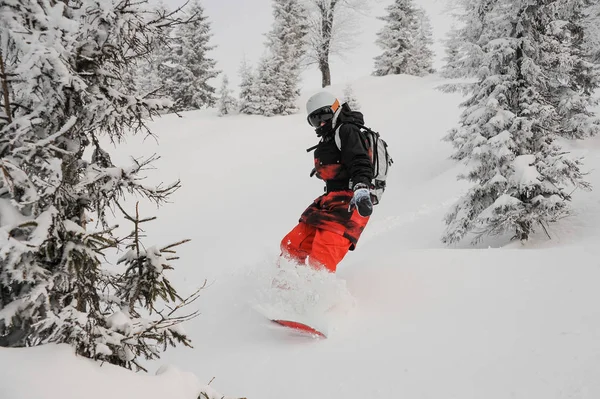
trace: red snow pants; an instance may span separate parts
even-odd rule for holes
[[[325,268],[330,272],[335,273],[338,265],[348,252],[351,245],[350,240],[339,234],[328,231],[301,222],[281,240],[281,246],[282,256],[302,264],[308,259],[308,265],[317,269]]]

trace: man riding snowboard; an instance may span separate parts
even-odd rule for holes
[[[307,103],[308,123],[315,128],[316,133],[321,139],[315,148],[314,159],[314,168],[311,176],[315,175],[326,183],[325,193],[317,198],[302,214],[298,224],[281,241],[282,256],[298,263],[335,273],[339,263],[350,250],[354,250],[373,210],[370,188],[373,172],[368,142],[357,125],[364,125],[363,115],[359,112],[351,110],[345,102],[342,106],[336,97],[327,92],[319,92],[311,97]]]

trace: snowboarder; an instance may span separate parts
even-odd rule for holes
[[[306,264],[317,269],[324,269],[335,274],[338,265],[348,252],[354,250],[373,210],[370,188],[373,172],[367,140],[356,125],[365,125],[362,113],[351,110],[347,103],[341,105],[339,100],[330,93],[323,91],[312,96],[307,102],[308,123],[315,129],[317,136],[322,139],[314,148],[314,168],[310,176],[315,175],[325,182],[325,193],[317,198],[302,214],[298,224],[281,241],[281,256],[300,264]]]

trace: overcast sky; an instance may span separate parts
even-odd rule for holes
[[[211,44],[218,46],[211,54],[218,63],[217,67],[228,75],[232,88],[236,89],[239,82],[238,73],[239,66],[244,54],[252,66],[256,64],[264,49],[264,34],[270,30],[272,21],[272,0],[200,0],[211,23],[213,36]],[[385,15],[385,8],[394,0],[371,0],[371,8],[367,15],[359,16],[363,31],[358,33],[356,39],[360,45],[349,54],[347,62],[336,59],[331,60],[332,72],[332,84],[342,84],[347,81],[371,74],[373,67],[373,58],[381,53],[381,49],[375,45],[376,33],[382,26],[382,22],[376,17]],[[451,18],[445,14],[444,9],[447,0],[415,0],[415,3],[425,8],[431,18],[434,31],[434,38],[437,42],[435,49],[437,54],[435,67],[439,66],[443,50],[439,42],[444,36],[451,24]],[[303,74],[303,88],[312,89],[320,87],[320,75],[314,66]],[[162,1],[172,7],[183,4],[186,0],[164,0]],[[219,86],[221,75],[218,82],[212,84]]]

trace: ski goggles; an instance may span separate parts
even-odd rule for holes
[[[331,106],[326,106],[312,112],[307,118],[308,122],[311,126],[316,128],[321,126],[322,124],[327,122],[333,118],[334,114],[332,110]]]

